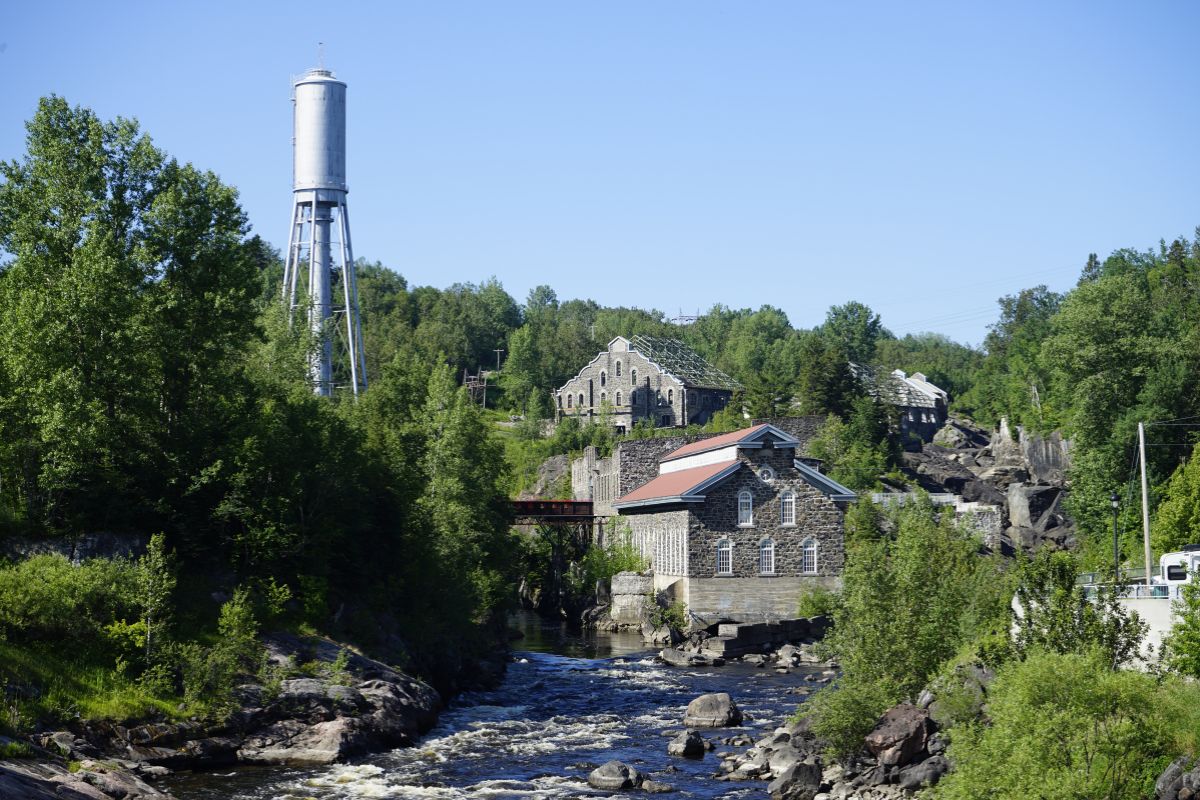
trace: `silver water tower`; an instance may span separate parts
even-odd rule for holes
[[[361,334],[356,281],[346,200],[346,83],[336,80],[331,70],[312,69],[294,81],[293,207],[283,284],[284,301],[288,304],[290,320],[302,304],[317,345],[309,366],[315,393],[328,396],[337,388],[349,387],[355,395],[365,390],[367,381]]]

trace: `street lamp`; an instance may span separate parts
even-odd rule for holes
[[[1120,502],[1118,494],[1115,491],[1110,494],[1110,504],[1112,509],[1113,521],[1113,545],[1114,567],[1114,582],[1119,582],[1119,552],[1118,529],[1118,513]]]

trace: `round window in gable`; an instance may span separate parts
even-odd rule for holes
[[[769,467],[763,467],[758,474],[761,480],[768,482],[775,480],[775,472]]]

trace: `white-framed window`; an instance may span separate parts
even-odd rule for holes
[[[719,575],[729,575],[733,573],[732,564],[732,542],[727,538],[721,538],[716,545],[716,573]]]
[[[759,573],[762,575],[773,575],[775,572],[775,542],[769,537],[762,540],[759,544]]]
[[[762,467],[758,473],[761,480],[768,482],[775,480],[775,473],[771,467]]]
[[[780,495],[780,524],[786,526],[794,526],[796,523],[796,498],[794,492],[789,490],[784,492]]]
[[[615,377],[621,377],[622,373],[622,362],[618,359],[615,364]]]
[[[656,392],[656,404],[659,406],[663,405],[663,396],[660,388]]]
[[[738,493],[738,526],[748,526],[753,525],[753,500],[751,492],[744,490]]]
[[[600,376],[600,386],[602,387],[606,386],[607,375],[605,371],[601,371]]]
[[[817,543],[815,539],[811,538],[806,538],[801,545],[801,573],[806,574],[815,574],[817,571]]]
[[[622,392],[618,391],[615,396],[615,405],[619,408],[622,404]]]

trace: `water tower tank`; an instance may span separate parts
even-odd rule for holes
[[[312,69],[296,80],[294,86],[294,190],[326,189],[347,192],[345,155],[346,147],[346,84],[334,78],[331,71],[323,69]]]

